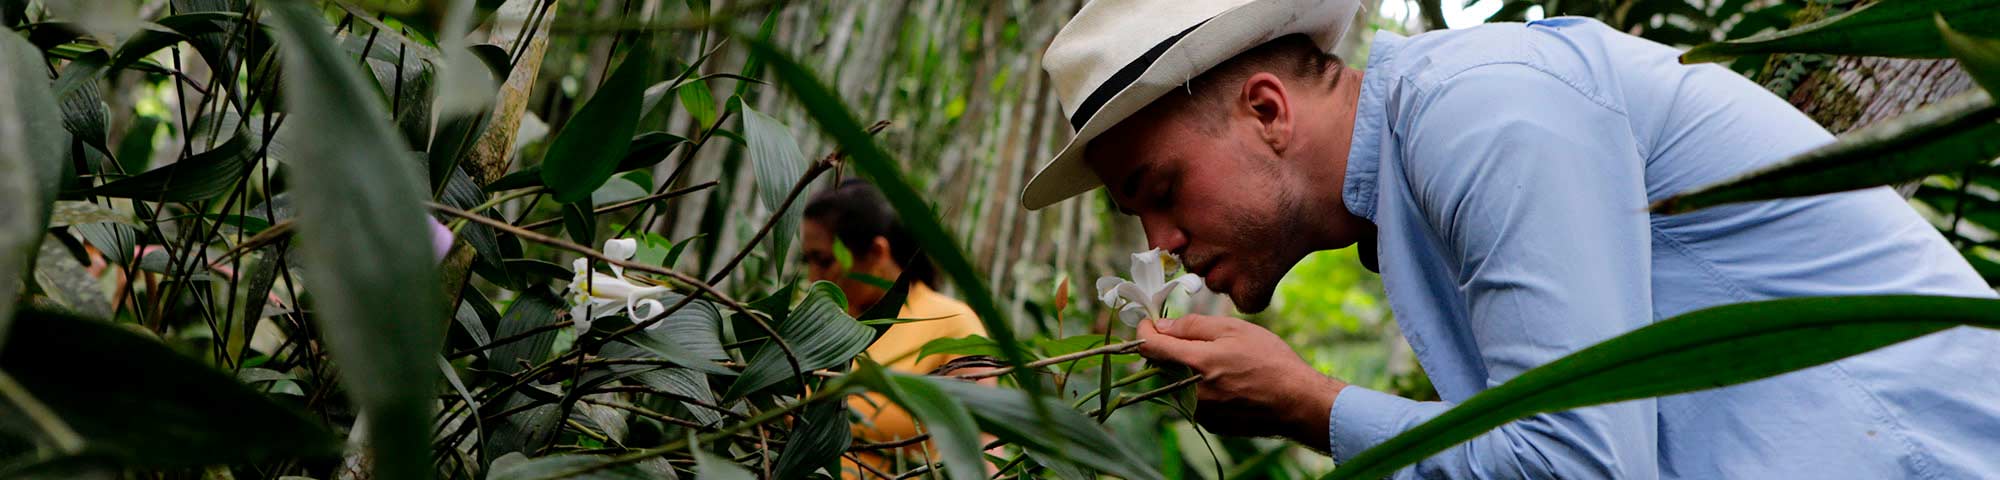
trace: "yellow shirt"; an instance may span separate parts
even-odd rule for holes
[[[900,311],[899,319],[935,319],[894,325],[864,353],[870,358],[896,371],[918,374],[925,374],[957,357],[953,355],[934,355],[919,359],[917,355],[923,345],[935,339],[987,334],[983,324],[965,303],[938,293],[923,283],[913,283],[909,289],[906,302]],[[853,425],[853,435],[866,442],[886,442],[910,438],[919,434],[917,425],[907,413],[880,395],[873,392],[848,398],[849,404],[861,420]],[[887,472],[895,465],[891,458],[863,451],[858,456],[880,470]],[[862,475],[856,465],[843,461],[846,479],[873,478],[869,475]],[[912,455],[922,455],[926,447],[913,445],[895,450],[882,450]]]

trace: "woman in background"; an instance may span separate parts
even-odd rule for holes
[[[918,358],[919,349],[931,340],[988,334],[968,305],[932,290],[936,274],[927,257],[918,254],[915,242],[877,188],[859,179],[851,179],[814,196],[805,207],[801,236],[803,257],[810,280],[834,282],[847,296],[849,315],[857,315],[880,302],[888,291],[871,283],[866,277],[892,282],[905,276],[911,279],[906,300],[897,318],[922,320],[895,324],[864,353],[874,361],[899,372],[927,374],[954,358],[948,354]],[[852,429],[856,437],[868,442],[888,442],[912,438],[920,433],[910,416],[878,394],[871,393],[850,397],[849,405],[859,418]],[[873,469],[887,473],[896,467],[894,459],[885,454],[922,455],[926,447],[914,444],[905,448],[857,453]],[[844,478],[868,478],[857,465],[843,461]],[[842,265],[840,250],[846,251],[847,265]]]

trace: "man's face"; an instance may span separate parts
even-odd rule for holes
[[[1188,112],[1154,116],[1149,108],[1090,142],[1085,158],[1122,212],[1139,217],[1151,246],[1180,254],[1189,271],[1202,275],[1211,290],[1228,294],[1242,312],[1260,312],[1269,306],[1276,284],[1295,263],[1312,250],[1313,241],[1297,226],[1312,221],[1292,167],[1260,139],[1255,119],[1201,118]]]

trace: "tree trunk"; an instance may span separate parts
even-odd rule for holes
[[[1806,76],[1788,96],[1791,103],[1837,135],[1886,119],[1891,118],[1973,88],[1972,82],[1953,60],[1920,60],[1871,57],[1841,57],[1824,64]]]

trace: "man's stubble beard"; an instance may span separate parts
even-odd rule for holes
[[[1238,310],[1247,313],[1257,313],[1266,310],[1272,302],[1276,286],[1304,254],[1300,251],[1305,241],[1300,223],[1308,218],[1305,206],[1299,195],[1287,188],[1280,188],[1277,207],[1265,217],[1251,219],[1236,231],[1240,234],[1233,243],[1244,249],[1238,259],[1242,266],[1232,290],[1247,292],[1239,299],[1231,292],[1231,298]]]

